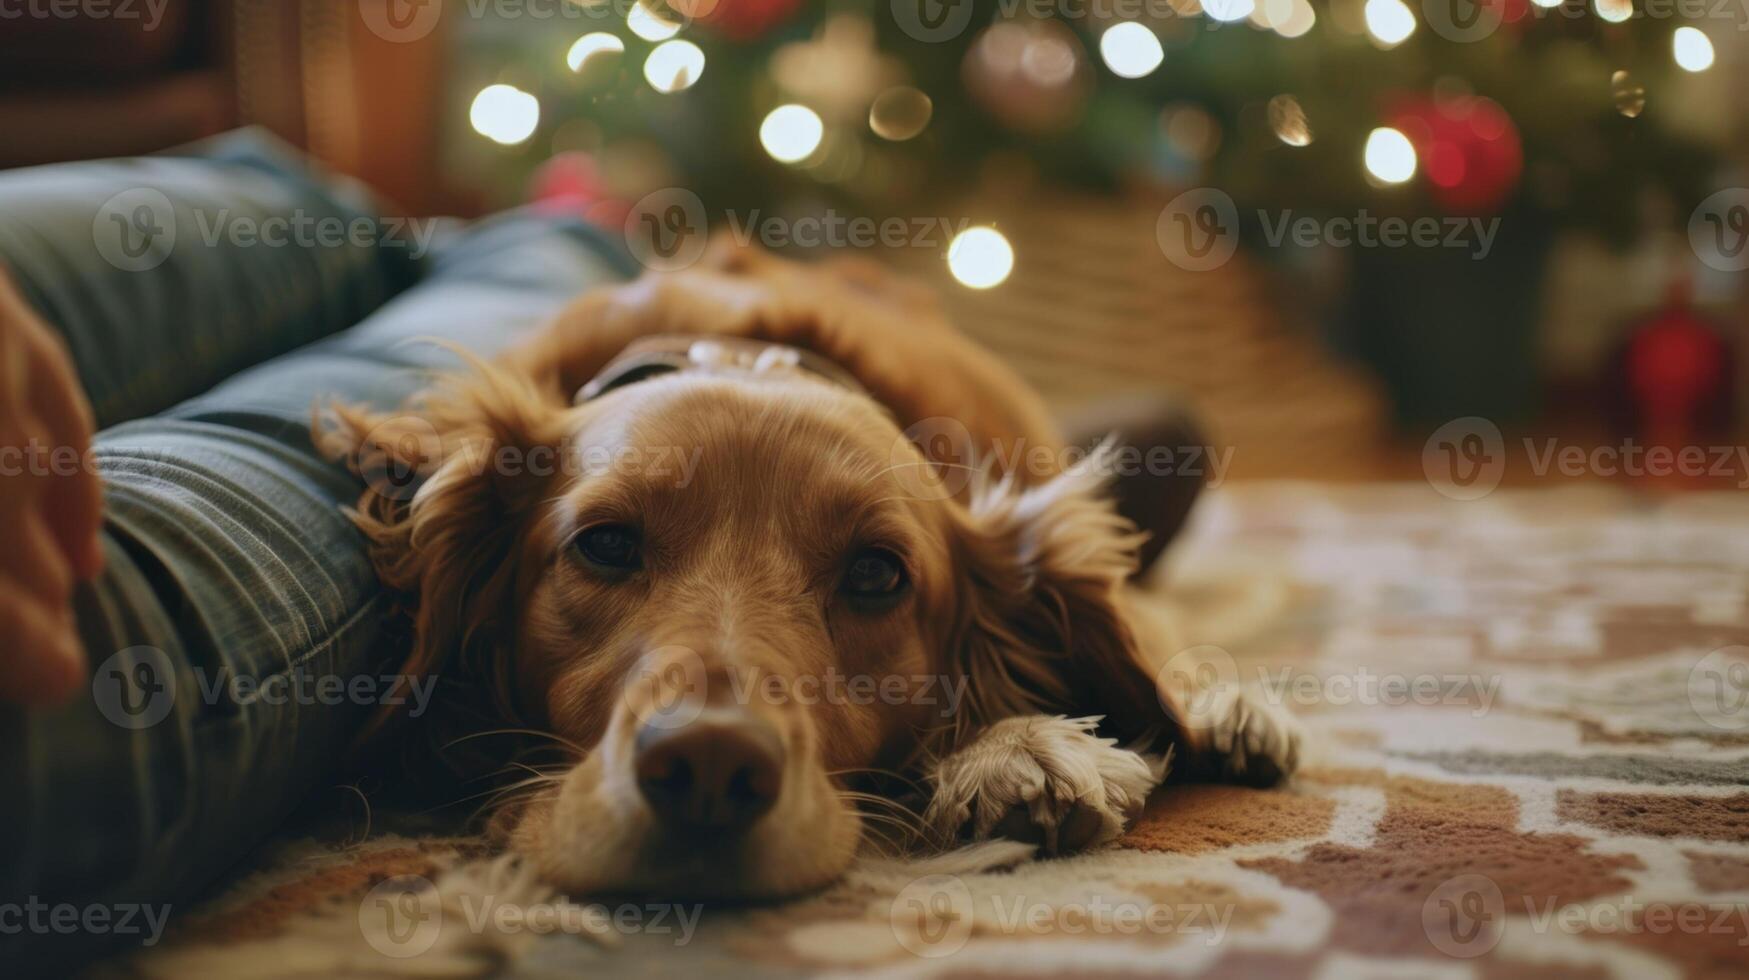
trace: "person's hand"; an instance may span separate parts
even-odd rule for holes
[[[87,667],[69,604],[75,582],[96,576],[104,561],[98,538],[101,516],[101,487],[88,459],[93,417],[62,341],[27,307],[0,266],[0,701],[37,705],[64,702],[85,679]]]

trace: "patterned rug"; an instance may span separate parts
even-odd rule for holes
[[[868,861],[827,892],[779,907],[700,910],[640,903],[554,904],[511,922],[520,939],[440,963],[399,954],[430,947],[435,933],[404,931],[391,947],[369,925],[387,894],[435,877],[470,854],[467,840],[383,837],[344,846],[290,841],[263,855],[260,869],[193,914],[157,949],[115,967],[155,975],[223,975],[244,962],[295,973],[555,976],[597,971],[618,976],[777,975],[934,976],[1581,977],[1741,977],[1749,974],[1749,496],[1703,495],[1650,499],[1603,487],[1519,492],[1454,503],[1423,486],[1326,487],[1295,484],[1233,484],[1209,497],[1159,599],[1176,610],[1201,660],[1293,707],[1317,739],[1315,761],[1284,790],[1167,785],[1116,850],[982,871]],[[370,934],[373,958],[334,964],[275,940],[323,908],[345,943]],[[485,913],[442,907],[444,938]]]

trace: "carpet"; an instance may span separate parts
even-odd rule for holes
[[[223,975],[245,962],[284,975],[445,975],[689,977],[703,974],[994,977],[1017,975],[1307,977],[1738,977],[1749,975],[1749,496],[1715,494],[1652,498],[1604,487],[1495,493],[1479,501],[1451,502],[1424,485],[1336,486],[1233,483],[1208,497],[1160,592],[1204,663],[1293,707],[1315,736],[1312,761],[1290,786],[1272,790],[1166,784],[1119,847],[1075,858],[959,868],[868,859],[829,891],[779,906],[701,911],[639,902],[545,903],[539,914],[505,919],[517,936],[441,961],[403,954],[445,930],[474,928],[496,909],[428,907],[394,944],[338,966],[283,939],[325,916],[339,942],[383,944],[368,921],[451,868],[478,868],[476,841],[380,833],[361,841],[283,840],[205,906],[179,918],[163,945],[106,967],[132,975]]]

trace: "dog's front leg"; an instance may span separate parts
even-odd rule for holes
[[[1113,740],[1094,735],[1095,719],[1032,715],[1005,719],[986,728],[962,748],[937,761],[926,775],[933,794],[924,812],[925,823],[941,842],[1004,838],[1039,844],[1045,854],[1062,854],[1090,849],[1113,841],[1140,812],[1149,792],[1162,781],[1170,760],[1166,757],[1148,757],[1118,747]]]

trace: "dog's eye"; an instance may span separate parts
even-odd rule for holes
[[[635,569],[640,563],[640,536],[637,530],[627,525],[619,524],[603,524],[588,528],[577,534],[573,540],[573,547],[582,558],[593,565],[610,569],[622,570]]]
[[[853,556],[846,570],[841,588],[849,597],[860,599],[879,599],[896,596],[902,592],[907,584],[904,566],[893,553],[884,549],[871,548],[860,551]]]

